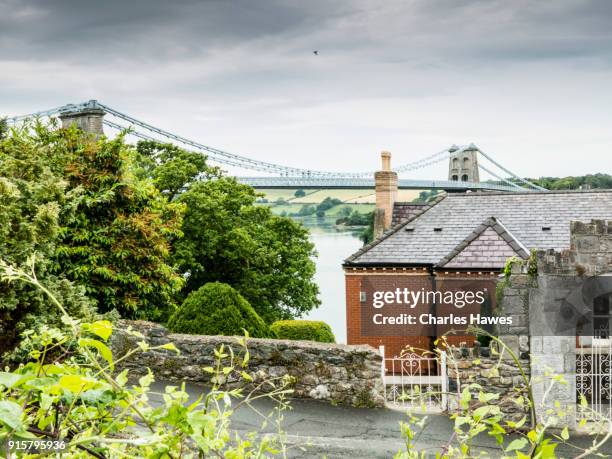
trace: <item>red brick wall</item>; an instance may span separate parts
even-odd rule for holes
[[[363,277],[368,276],[409,276],[415,281],[407,283],[417,290],[424,286],[430,286],[430,277],[427,271],[419,270],[388,270],[377,269],[376,271],[354,271],[350,267],[345,272],[346,302],[347,344],[368,344],[378,349],[380,345],[385,345],[385,356],[390,357],[399,355],[408,345],[418,349],[430,349],[431,341],[429,337],[403,336],[362,336],[361,329],[361,311],[360,294]],[[377,285],[385,285],[378,282]]]
[[[418,349],[430,349],[433,344],[431,338],[422,336],[362,336],[361,323],[361,309],[360,294],[364,280],[368,276],[377,276],[377,286],[384,286],[384,279],[381,283],[381,276],[389,276],[389,288],[393,285],[393,276],[403,276],[402,285],[407,286],[416,290],[423,287],[431,288],[431,276],[427,269],[421,268],[379,268],[375,269],[345,268],[347,344],[368,344],[378,349],[380,345],[385,345],[385,353],[387,357],[398,356],[408,345]],[[490,286],[493,300],[494,301],[494,290],[498,272],[484,272],[457,273],[437,272],[436,277],[436,283],[444,286],[444,280],[451,279],[461,279],[479,281],[483,281]],[[464,341],[470,344],[476,339],[472,336],[455,336],[446,338],[452,344],[457,345]]]

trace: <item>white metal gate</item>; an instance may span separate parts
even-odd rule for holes
[[[446,410],[447,406],[448,382],[446,364],[446,353],[442,352],[438,355],[425,356],[414,353],[409,353],[394,357],[385,357],[385,346],[380,346],[382,361],[381,371],[385,390],[385,397],[388,407],[405,410],[412,409],[424,412],[440,412]]]
[[[577,415],[579,420],[584,419],[588,421],[605,421],[612,422],[611,386],[612,378],[612,340],[608,338],[580,337],[580,345],[576,351],[576,382],[577,400],[578,404],[584,396],[590,407],[585,410],[578,410]]]

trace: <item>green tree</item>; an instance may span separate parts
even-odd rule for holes
[[[315,206],[306,204],[304,204],[299,210],[297,214],[297,216],[308,216],[313,214],[317,211],[316,210]]]
[[[139,155],[138,160],[141,176],[151,178],[158,189],[171,200],[197,179],[208,179],[220,176],[220,169],[207,165],[206,156],[200,153],[187,151],[172,144],[149,141],[139,141],[136,147]]]
[[[230,178],[221,178],[214,180],[194,183],[187,191],[180,195],[177,201],[187,206],[182,228],[184,236],[175,243],[175,260],[186,279],[185,295],[210,282],[224,282],[237,289],[266,322],[298,317],[320,304],[317,298],[318,288],[312,279],[315,271],[315,266],[312,258],[315,254],[314,246],[309,239],[309,233],[302,225],[287,218],[273,215],[268,207],[254,205],[257,195],[253,189]]]
[[[165,320],[173,308],[175,295],[183,285],[183,279],[168,262],[171,254],[171,242],[181,235],[180,229],[184,205],[169,202],[148,179],[139,178],[133,172],[136,152],[125,143],[122,135],[112,140],[103,138],[96,141],[87,135],[71,130],[60,130],[59,146],[66,150],[64,172],[69,189],[81,192],[73,211],[63,219],[61,237],[55,252],[56,272],[65,274],[68,278],[85,287],[88,295],[95,300],[100,311],[118,310],[124,317],[143,317],[155,320]]]
[[[350,206],[344,206],[338,211],[337,215],[340,217],[349,217],[353,212],[353,211]]]
[[[61,220],[72,215],[81,195],[81,190],[69,190],[68,184],[56,171],[62,169],[62,153],[65,147],[64,140],[60,133],[50,131],[39,123],[33,126],[9,131],[0,141],[0,219],[3,223],[0,227],[0,258],[11,265],[34,273],[64,304],[70,313],[76,317],[91,317],[93,313],[92,303],[85,295],[84,289],[76,287],[60,273],[55,273],[53,259],[62,233]],[[59,313],[43,293],[27,284],[2,281],[0,285],[0,354],[14,347],[20,333],[43,324],[57,326],[61,324]],[[35,264],[27,259],[35,253]]]
[[[326,197],[322,202],[317,205],[316,210],[324,212],[342,203],[342,201],[341,200],[336,198]]]
[[[6,135],[8,131],[8,124],[6,118],[2,118],[1,120],[0,118],[0,140],[3,139]]]
[[[183,303],[169,319],[168,326],[171,331],[181,333],[213,335],[243,336],[246,329],[250,336],[263,338],[272,336],[268,326],[255,311],[249,303],[232,287],[223,283],[215,282],[205,284],[197,290],[189,294]]]
[[[306,194],[304,190],[303,189],[299,189],[295,191],[294,196],[296,198],[300,198],[305,196]]]

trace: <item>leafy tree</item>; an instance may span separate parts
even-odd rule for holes
[[[175,260],[186,279],[185,295],[210,282],[224,282],[237,289],[266,322],[300,316],[318,305],[318,288],[312,280],[315,270],[312,258],[315,254],[314,246],[309,239],[309,233],[302,225],[287,218],[273,215],[268,207],[255,205],[257,194],[253,189],[229,177],[195,183],[185,192],[178,197],[177,201],[187,206],[182,228],[184,236],[175,243]]]
[[[3,185],[4,198],[0,204],[0,213],[14,225],[5,225],[0,235],[5,252],[1,255],[9,262],[21,265],[31,253],[37,253],[36,274],[42,278],[48,275],[67,285],[71,282],[81,287],[102,313],[114,309],[129,317],[143,316],[163,320],[165,308],[172,308],[174,296],[184,282],[168,263],[172,240],[179,236],[184,205],[170,202],[146,179],[138,178],[133,172],[135,151],[124,143],[122,135],[111,141],[104,138],[97,140],[75,128],[57,129],[37,123],[9,132],[0,143],[0,179]],[[32,308],[18,306],[27,298],[16,294],[12,287],[5,291],[4,308],[16,310],[14,317],[29,310],[38,311],[43,305],[29,298]]]
[[[194,334],[240,336],[244,335],[244,330],[248,331],[250,337],[271,337],[271,330],[245,299],[232,287],[223,283],[215,282],[206,284],[190,294],[182,304],[169,319],[168,324],[169,329],[175,332]]]
[[[337,219],[336,222],[337,225],[343,224],[351,226],[366,226],[370,224],[371,218],[371,212],[369,213],[363,214],[357,211],[353,211],[349,216],[342,217]]]
[[[349,217],[353,212],[353,211],[350,206],[344,206],[338,211],[337,215],[340,217]]]
[[[306,194],[304,190],[303,189],[299,189],[295,191],[294,196],[296,198],[300,198],[305,196]]]
[[[439,194],[439,190],[424,190],[419,193],[419,196],[411,201],[414,203],[426,203],[433,199],[434,198]]]
[[[0,140],[3,139],[6,135],[8,131],[8,124],[6,118],[2,118],[1,120],[0,118]]]
[[[200,153],[187,151],[172,144],[153,141],[140,141],[137,145],[138,158],[142,176],[151,178],[158,189],[171,200],[175,198],[180,191],[186,188],[197,179],[209,179],[220,175],[220,169],[207,165],[206,156]]]
[[[169,203],[148,179],[141,179],[132,173],[135,151],[124,143],[123,135],[112,140],[102,139],[94,141],[89,136],[72,131],[60,131],[60,144],[67,150],[64,171],[69,188],[82,191],[72,213],[63,219],[61,237],[55,255],[57,273],[63,273],[70,279],[85,287],[88,295],[96,301],[100,311],[118,310],[125,317],[144,317],[154,320],[165,320],[172,309],[175,295],[183,285],[183,280],[168,262],[171,251],[171,242],[181,235],[180,229],[184,205],[177,203]],[[157,176],[164,189],[172,190],[172,179],[160,172]]]
[[[297,216],[308,216],[313,214],[317,211],[316,210],[315,206],[311,205],[305,204],[300,209],[297,214]]]
[[[374,225],[374,212],[367,213],[367,217],[369,221],[366,230],[365,228],[361,234],[360,235],[360,239],[364,242],[362,243],[367,244],[373,241]]]
[[[80,190],[69,190],[67,182],[54,171],[61,169],[62,152],[65,146],[59,133],[50,131],[40,124],[35,124],[32,129],[22,128],[8,132],[0,141],[0,219],[3,223],[0,227],[0,259],[18,268],[33,272],[63,303],[70,313],[76,317],[92,317],[93,311],[92,303],[85,295],[84,289],[76,287],[60,273],[54,274],[53,258],[63,230],[60,220],[71,216],[81,196]],[[44,324],[59,326],[61,322],[57,311],[40,291],[26,284],[1,281],[0,286],[0,354],[13,348],[19,335],[27,329]],[[35,263],[31,257],[35,253]]]
[[[342,203],[342,201],[341,200],[336,198],[326,197],[322,202],[317,205],[316,210],[318,211],[322,211],[324,212]]]

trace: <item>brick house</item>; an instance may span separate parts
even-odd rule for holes
[[[509,256],[527,260],[533,249],[552,249],[560,251],[570,248],[570,221],[588,222],[594,219],[610,219],[612,215],[612,190],[531,192],[487,192],[445,193],[426,205],[419,205],[394,202],[397,191],[397,175],[390,170],[390,154],[383,152],[383,170],[376,174],[375,240],[346,259],[343,264],[346,291],[347,344],[385,345],[386,355],[398,355],[402,349],[409,345],[420,348],[431,349],[433,337],[403,333],[408,325],[386,327],[384,333],[377,334],[368,328],[365,298],[369,298],[373,283],[379,288],[392,290],[401,287],[439,291],[450,289],[453,282],[472,282],[487,286],[492,294],[490,307],[494,307],[495,286]],[[430,304],[419,304],[417,308],[427,311],[437,306]],[[515,317],[516,327],[525,326],[525,318]]]

